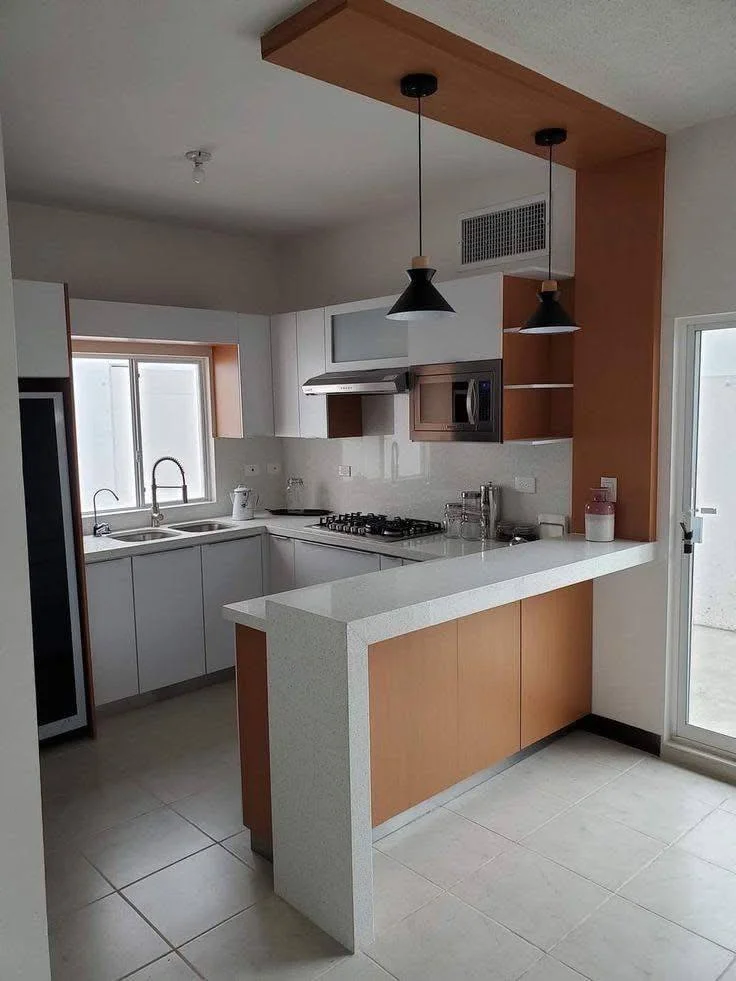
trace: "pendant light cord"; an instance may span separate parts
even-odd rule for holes
[[[423,171],[422,148],[422,100],[420,95],[417,100],[418,136],[418,207],[419,229],[419,256],[423,255]]]
[[[552,201],[553,189],[552,170],[553,160],[552,156],[553,152],[553,145],[550,143],[548,150],[549,160],[549,176],[548,205],[549,209],[548,232],[549,237],[548,246],[548,280],[552,280],[551,265],[552,231]]]

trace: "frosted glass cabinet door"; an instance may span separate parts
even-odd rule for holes
[[[386,320],[386,315],[397,297],[384,297],[327,307],[325,311],[325,346],[327,371],[344,371],[374,368],[404,367],[408,365],[408,331],[406,322]]]
[[[235,664],[235,629],[233,623],[224,619],[221,607],[227,604],[256,597],[263,594],[261,551],[261,536],[238,540],[204,545],[201,547],[204,606],[206,669],[208,673],[231,667]]]
[[[150,691],[203,675],[205,670],[201,559],[199,547],[189,547],[132,557],[140,689],[141,693]]]
[[[87,599],[95,704],[101,705],[138,694],[139,690],[131,558],[123,558],[88,564],[86,568]]]

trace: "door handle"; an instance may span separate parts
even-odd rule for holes
[[[471,378],[468,383],[468,389],[466,397],[466,410],[470,424],[477,425],[477,379]]]

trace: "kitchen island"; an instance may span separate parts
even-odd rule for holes
[[[361,576],[226,606],[224,615],[238,625],[238,649],[259,633],[267,639],[267,682],[268,752],[275,891],[350,950],[359,950],[373,940],[372,829],[444,794],[458,792],[486,769],[590,712],[592,629],[592,580],[653,561],[656,547],[653,543],[619,542],[595,545],[575,536],[562,540],[542,541]]]

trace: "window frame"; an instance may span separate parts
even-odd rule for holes
[[[196,364],[198,368],[200,397],[199,420],[202,440],[203,496],[189,499],[186,505],[179,501],[164,502],[167,508],[212,503],[215,499],[212,423],[212,360],[211,349],[204,350],[199,346],[190,353],[163,353],[159,345],[155,353],[147,353],[140,343],[134,343],[128,348],[118,343],[94,345],[87,343],[79,344],[80,350],[72,346],[72,379],[74,359],[116,359],[128,361],[128,366],[131,400],[133,459],[136,499],[136,503],[132,506],[97,508],[97,514],[130,513],[149,510],[151,505],[146,502],[146,477],[143,465],[142,434],[138,364],[143,363],[179,363]],[[93,516],[93,510],[82,511],[83,517]],[[130,353],[131,347],[136,349],[136,353]]]

